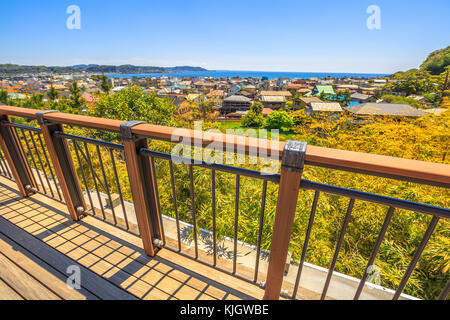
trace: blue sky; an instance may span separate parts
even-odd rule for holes
[[[418,67],[430,52],[450,45],[450,25],[449,21],[450,1],[446,0],[417,1],[413,0],[308,0],[226,0],[173,0],[169,1],[135,0],[122,1],[44,0],[38,1],[23,0],[19,1],[2,1],[0,25],[0,63],[56,65],[69,65],[85,63],[151,65],[164,66],[187,65],[201,66],[209,69],[320,72],[352,72],[387,73]],[[81,30],[69,30],[66,26],[67,15],[66,10],[69,5],[79,5],[81,12]],[[369,14],[365,13],[369,5],[378,5],[381,10],[381,30],[369,30],[365,24]]]

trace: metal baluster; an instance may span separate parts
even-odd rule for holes
[[[151,156],[151,163],[153,174],[153,178],[155,189],[156,199],[159,216],[161,223],[161,229],[163,240],[163,244],[166,245],[164,228],[163,222],[160,204],[159,195],[158,185],[157,181],[155,165],[153,156],[152,158]]]
[[[103,220],[106,220],[106,218],[103,206],[101,199],[100,193],[98,189],[98,186],[95,173],[93,168],[92,163],[91,157],[89,152],[88,147],[86,142],[84,142],[84,145],[87,159],[86,157],[86,159],[90,168],[93,179],[94,184],[99,202],[103,218]],[[93,210],[94,212],[95,215],[95,210]]]
[[[2,153],[2,160],[6,169],[8,175],[12,180],[13,176],[10,170],[8,163],[4,157]],[[26,161],[28,162],[27,158]]]
[[[261,250],[262,236],[264,222],[265,208],[266,197],[267,187],[267,180],[263,180],[263,189],[262,194],[261,207],[259,223],[258,238],[255,265],[254,282],[257,282],[258,278],[259,264]]]
[[[211,171],[212,186],[211,184],[212,194],[212,215],[213,223],[212,227],[213,231],[213,266],[216,266],[217,262],[217,241],[216,220],[216,186],[215,171],[213,168]]]
[[[48,165],[50,172],[52,178],[55,183],[55,184],[59,199],[62,201],[63,201],[63,199],[60,191],[60,187],[59,183],[58,183],[53,171],[52,166],[49,160],[45,146],[42,140],[41,135],[40,133],[37,133],[38,139],[39,137],[40,144],[42,148],[44,156]]]
[[[0,163],[1,173],[2,175],[7,177],[9,176],[5,169],[4,164],[4,160],[2,152],[0,152]]]
[[[97,144],[96,146],[96,149],[99,161],[102,174],[104,180],[105,190],[107,194],[110,204],[114,222],[115,225],[117,225],[117,220],[114,208],[112,201],[111,193],[110,192],[108,183],[106,175],[102,157],[101,153],[100,148]]]
[[[429,225],[423,238],[406,272],[399,285],[399,286],[394,295],[393,300],[397,300],[400,296],[406,285],[411,275],[414,270],[419,259],[428,241],[436,227],[436,226],[439,221],[439,217],[433,216],[432,220]]]
[[[194,185],[193,170],[193,166],[191,163],[190,168],[190,173],[189,171],[190,176],[190,180],[191,200],[191,209],[193,221],[194,242],[195,246],[195,259],[198,259],[198,253],[197,232],[196,218],[195,199],[195,192]]]
[[[384,221],[380,232],[374,248],[371,255],[369,259],[363,276],[361,280],[355,295],[354,300],[358,300],[363,289],[367,278],[369,274],[368,273],[370,266],[372,266],[378,253],[380,247],[385,235],[390,222],[392,217],[395,210],[395,208],[391,207],[390,207]]]
[[[34,166],[40,182],[41,182],[41,186],[45,194],[47,193],[42,179],[40,175],[34,158],[32,154],[31,149],[23,129],[21,129],[22,136],[26,144],[28,151],[30,157],[32,161]],[[32,172],[31,167],[29,163],[29,161],[25,155],[25,160],[26,160],[32,174],[34,181],[36,181],[35,174]],[[14,129],[18,137],[19,137],[18,131],[15,127]],[[40,190],[39,186],[36,182],[36,186],[38,190]]]
[[[41,165],[42,170],[48,186],[49,186],[50,191],[52,198],[56,197],[54,195],[53,189],[48,178],[43,162],[39,154],[39,152],[33,135],[31,131],[28,131],[29,136],[33,146],[35,149],[36,156],[40,165]],[[40,175],[40,174],[38,170],[38,175]]]
[[[95,171],[91,173],[94,175],[97,182],[104,191],[106,189],[102,181],[102,180],[96,172]],[[80,153],[86,162],[88,162],[88,158],[84,151],[81,148],[79,149]]]
[[[177,230],[178,246],[178,250],[180,251],[182,250],[181,245],[181,238],[179,221],[178,212],[178,208],[176,196],[175,183],[173,167],[173,164],[171,160],[169,160],[169,166],[171,179],[172,195],[173,195],[174,207],[176,222]]]
[[[91,207],[92,212],[95,216],[95,207],[94,207],[90,192],[87,182],[82,164],[79,150],[80,148],[78,144],[75,140],[72,140],[74,145],[74,150],[75,148],[76,155],[83,180],[86,190],[89,200]]]
[[[300,281],[303,267],[306,259],[306,255],[310,237],[312,229],[314,223],[315,215],[317,207],[320,194],[320,192],[316,190],[314,197],[313,203],[309,219],[307,230],[305,237],[299,266],[292,296],[291,298],[296,299],[297,294]]]
[[[117,171],[116,165],[112,148],[109,148],[109,151],[115,177],[117,185],[119,195],[121,202],[122,210],[123,212],[126,225],[126,229],[129,230],[129,225],[124,201],[123,196],[121,189],[120,183]]]
[[[335,251],[328,273],[324,288],[321,296],[321,300],[324,300],[326,297],[326,295],[331,279],[335,266],[339,253],[340,249],[342,245],[347,227],[349,223],[354,204],[355,200],[354,199],[350,199],[350,201],[345,218],[343,224],[339,239]]]
[[[240,180],[240,175],[236,175],[236,184],[235,207],[235,211],[234,232],[234,243],[233,264],[233,274],[237,273],[236,272],[237,264],[237,252],[238,232],[238,228],[239,208],[239,200]]]

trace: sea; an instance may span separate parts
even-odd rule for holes
[[[276,79],[280,78],[301,79],[309,79],[313,77],[321,79],[329,77],[338,78],[352,77],[353,78],[374,78],[387,76],[387,74],[348,73],[337,73],[315,72],[280,72],[258,71],[243,71],[221,70],[210,70],[206,71],[194,71],[174,73],[158,73],[136,74],[108,74],[107,76],[111,78],[121,78],[144,77],[157,77],[161,76],[180,77],[201,77],[224,78],[231,78],[235,77],[246,78],[248,77],[257,78]]]

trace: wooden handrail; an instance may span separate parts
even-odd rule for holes
[[[450,165],[415,160],[379,155],[320,147],[308,146],[306,153],[305,163],[315,165],[334,168],[338,169],[399,178],[450,187]],[[227,144],[234,146],[234,151],[266,153],[269,157],[275,151],[281,159],[285,143],[262,139],[184,129],[146,124],[134,126],[131,132],[135,134],[161,140],[173,141],[174,136],[180,141],[188,139],[192,139],[191,143],[195,143],[192,138],[201,139],[202,145],[206,146],[214,143],[225,148]],[[43,116],[47,120],[59,123],[120,132],[120,127],[125,121],[62,113],[50,113]],[[36,114],[39,110],[0,105],[0,114],[36,119]]]

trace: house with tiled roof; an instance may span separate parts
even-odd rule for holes
[[[252,100],[244,96],[240,95],[234,95],[224,99],[222,104],[221,111],[222,114],[236,113],[238,111],[248,111],[250,108]]]
[[[285,110],[286,101],[286,97],[283,95],[261,95],[259,98],[260,102],[262,103],[265,108],[269,108],[275,110],[281,109]]]
[[[328,94],[333,95],[336,93],[331,85],[315,85],[314,89],[312,90],[311,95],[319,95],[323,93],[324,94]]]
[[[351,101],[350,105],[354,105],[359,104],[370,102],[376,102],[377,99],[374,96],[360,93],[353,93],[351,96]]]
[[[366,103],[347,107],[345,110],[350,113],[350,114],[359,118],[364,118],[372,116],[384,116],[398,118],[407,117],[414,118],[421,117],[427,115],[427,113],[421,110],[406,104],[384,103]]]
[[[322,103],[323,101],[317,97],[301,97],[296,104],[295,108],[296,107],[298,109],[305,109],[308,107],[310,107],[310,104],[314,102],[318,103]]]
[[[321,116],[325,116],[330,120],[332,120],[338,118],[343,111],[344,111],[339,103],[335,102],[312,102],[306,109],[306,113],[311,116],[314,117],[319,115]]]

